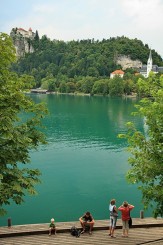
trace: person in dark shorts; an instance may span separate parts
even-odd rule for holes
[[[51,220],[51,223],[49,225],[49,236],[51,236],[52,230],[56,236],[56,230],[55,221],[53,217]]]
[[[81,232],[82,235],[85,231],[86,229],[86,227],[89,227],[89,234],[92,234],[92,230],[95,223],[94,219],[90,212],[88,210],[83,216],[79,218],[80,223],[83,229]]]

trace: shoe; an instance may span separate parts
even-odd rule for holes
[[[50,236],[51,236],[50,232],[49,235]]]
[[[109,235],[110,236],[111,236],[110,232]]]
[[[86,230],[82,230],[80,234],[83,234],[85,231]]]
[[[116,238],[116,236],[111,235],[111,238]]]
[[[92,233],[90,230],[89,232],[90,236]]]

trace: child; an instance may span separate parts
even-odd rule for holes
[[[53,217],[51,220],[51,222],[49,226],[49,236],[51,236],[51,232],[54,231],[55,236],[56,235],[56,231],[55,222],[54,224],[55,221]]]

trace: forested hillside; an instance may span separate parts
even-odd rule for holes
[[[48,89],[48,90],[64,92],[72,92],[76,91],[86,93],[97,93],[97,85],[93,90],[95,82],[99,84],[99,80],[103,84],[101,89],[98,93],[108,94],[108,80],[110,77],[110,73],[117,69],[122,68],[116,62],[118,55],[130,55],[131,59],[135,60],[137,59],[146,65],[149,54],[149,48],[147,44],[144,45],[141,40],[134,39],[130,39],[126,37],[119,37],[107,39],[100,41],[92,39],[66,42],[57,40],[52,41],[44,35],[40,40],[38,36],[32,42],[35,52],[31,54],[27,54],[24,58],[19,59],[17,63],[13,65],[13,69],[20,74],[27,74],[33,76],[36,83],[36,87],[40,87]],[[155,50],[152,50],[153,64],[161,66],[163,62],[160,55],[155,52]],[[127,73],[133,74],[136,70],[128,69]]]

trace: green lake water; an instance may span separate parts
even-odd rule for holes
[[[108,219],[109,215],[108,208],[108,203],[111,198],[116,198],[118,207],[125,200],[136,206],[132,213],[132,217],[139,217],[140,210],[142,209],[141,200],[141,194],[138,190],[136,185],[127,184],[125,177],[125,173],[129,168],[127,161],[129,155],[126,151],[127,144],[124,140],[116,138],[118,134],[126,132],[125,122],[133,120],[139,130],[144,131],[143,119],[131,116],[131,112],[135,111],[134,105],[136,101],[135,99],[127,98],[92,97],[86,96],[54,95],[43,95],[29,95],[37,102],[46,101],[50,113],[43,121],[46,128],[45,132],[47,136],[48,145],[40,146],[38,150],[31,152],[31,167],[40,169],[42,174],[41,178],[42,184],[35,186],[38,192],[38,196],[26,196],[25,201],[22,205],[18,205],[13,204],[7,207],[8,213],[5,217],[0,217],[0,225],[7,225],[7,219],[11,216],[13,224],[46,223],[53,217],[58,221],[71,221],[76,220],[86,211],[90,211],[95,219]],[[151,216],[151,212],[146,212],[145,216]]]

